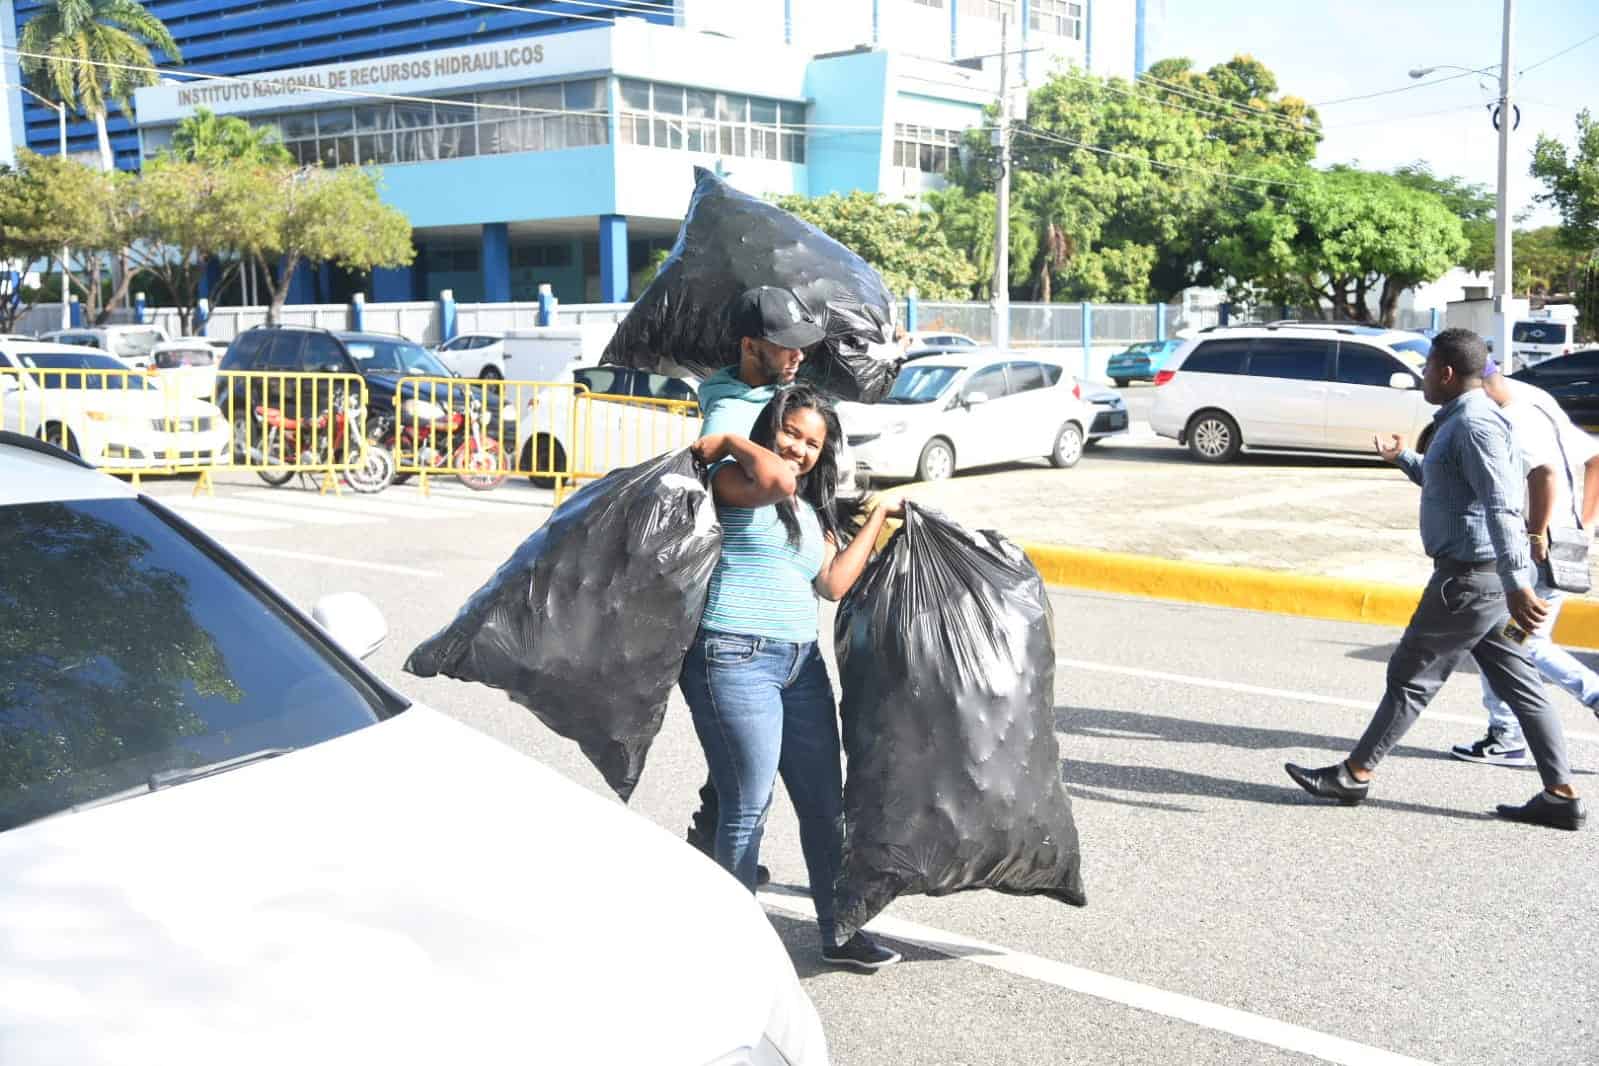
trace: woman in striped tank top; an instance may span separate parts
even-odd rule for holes
[[[886,518],[899,508],[876,507],[844,548],[839,547],[854,509],[837,500],[839,421],[829,401],[804,384],[780,391],[759,415],[749,439],[729,434],[711,434],[693,445],[698,458],[713,465],[712,490],[724,532],[722,555],[712,576],[701,629],[685,661],[680,681],[720,800],[714,852],[717,861],[754,892],[758,852],[776,778],[780,774],[799,817],[801,842],[818,919],[825,961],[870,971],[899,959],[861,932],[842,945],[834,942],[833,887],[842,859],[842,781],[840,737],[832,685],[817,643],[819,598],[840,599],[861,576]]]

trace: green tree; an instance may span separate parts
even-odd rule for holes
[[[886,201],[880,195],[856,191],[847,195],[831,194],[822,197],[786,196],[777,199],[778,206],[813,225],[859,255],[881,274],[891,293],[904,294],[913,285],[923,297],[934,300],[967,298],[976,279],[972,265],[956,254],[939,229],[936,217],[906,204]]]
[[[958,184],[945,189],[928,192],[924,199],[941,236],[953,254],[972,267],[974,275],[973,291],[958,298],[964,299],[972,295],[985,300],[991,298],[995,265],[996,229],[996,194],[988,190],[969,192]],[[1029,283],[1031,266],[1037,249],[1037,237],[1029,216],[1013,194],[1008,260],[1012,288],[1024,287]]]
[[[1220,239],[1214,257],[1234,277],[1237,296],[1246,285],[1271,302],[1320,307],[1325,301],[1340,318],[1393,325],[1400,295],[1408,289],[1441,276],[1464,255],[1467,245],[1461,220],[1437,195],[1411,187],[1393,175],[1336,167],[1324,173],[1308,169],[1278,171],[1295,182],[1241,218],[1235,231]],[[1374,316],[1368,301],[1375,294],[1378,305]]]
[[[1581,288],[1590,258],[1583,253],[1572,251],[1565,241],[1560,227],[1549,226],[1516,232],[1513,237],[1514,290],[1517,295],[1530,295],[1534,293],[1574,293]]]
[[[1599,254],[1599,124],[1588,109],[1584,109],[1576,116],[1577,134],[1575,145],[1570,150],[1558,139],[1540,135],[1534,150],[1531,174],[1543,183],[1545,190],[1534,197],[1537,202],[1555,208],[1561,220],[1561,237],[1569,249],[1587,256]]]
[[[0,175],[0,246],[8,250],[4,256],[32,261],[49,257],[59,268],[61,247],[70,245],[76,256],[67,266],[70,288],[80,295],[87,317],[96,322],[107,304],[98,281],[100,257],[123,248],[123,232],[116,219],[118,200],[131,181],[131,176],[102,172],[57,155],[43,156],[21,149],[16,167]]]
[[[278,322],[294,276],[302,261],[315,265],[330,261],[358,271],[409,265],[414,258],[410,224],[403,212],[381,201],[375,174],[357,167],[298,169],[282,165],[262,169],[267,188],[260,204],[260,236],[251,240],[243,249],[258,261],[270,293],[269,322]],[[274,274],[270,265],[281,260],[281,269]]]
[[[184,119],[175,130],[167,153],[179,160],[221,167],[236,164],[289,164],[294,159],[272,128],[254,126],[238,116],[219,116],[205,108],[197,108],[194,114]]]
[[[181,62],[181,52],[164,24],[135,0],[47,0],[45,7],[25,24],[18,40],[23,72],[65,104],[78,108],[96,123],[102,168],[108,172],[114,165],[105,121],[110,100],[131,118],[131,97],[134,89],[158,83],[151,48],[161,51],[174,63]]]
[[[1461,220],[1468,245],[1467,250],[1457,265],[1474,272],[1489,272],[1495,268],[1496,220],[1496,199],[1494,193],[1483,184],[1469,183],[1458,177],[1439,177],[1433,174],[1429,164],[1420,160],[1397,168],[1393,173],[1405,186],[1438,196]]]

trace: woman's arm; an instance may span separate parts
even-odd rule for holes
[[[879,499],[849,545],[842,551],[837,551],[831,539],[824,564],[815,581],[814,587],[819,595],[831,601],[839,600],[852,588],[866,567],[887,518],[903,516],[903,504],[897,499],[883,500]]]
[[[714,475],[712,483],[713,496],[718,503],[738,508],[754,508],[770,505],[795,495],[796,481],[792,468],[774,453],[740,436],[729,434],[713,434],[699,439],[691,446],[691,450],[700,461],[711,464],[730,457],[736,463],[725,466]]]

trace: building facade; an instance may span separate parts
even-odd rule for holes
[[[575,0],[524,3],[518,12],[461,0],[291,0],[146,0],[179,42],[184,60],[162,84],[137,90],[134,122],[114,113],[109,125],[116,163],[129,169],[166,147],[177,124],[201,107],[272,127],[304,165],[366,164],[378,169],[384,199],[409,216],[418,256],[411,268],[376,272],[369,285],[327,270],[298,272],[296,301],[340,301],[358,284],[375,300],[424,299],[450,288],[461,301],[529,300],[547,282],[564,302],[622,301],[637,291],[655,253],[670,246],[688,203],[694,165],[705,166],[757,196],[866,190],[904,198],[941,185],[963,136],[997,99],[1002,39],[1009,46],[1012,83],[1034,83],[1062,68],[1134,77],[1151,27],[1150,0]],[[13,140],[43,154],[57,150],[56,112],[6,89]],[[15,32],[45,0],[0,0],[0,14]],[[81,120],[69,124],[69,153],[94,148],[94,126]],[[15,51],[0,53],[11,70],[0,82],[15,84]]]

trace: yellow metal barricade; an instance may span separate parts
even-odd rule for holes
[[[298,474],[321,478],[321,492],[340,491],[340,476],[362,471],[367,459],[368,391],[365,380],[356,374],[269,370],[265,371],[222,371],[217,374],[216,401],[231,431],[230,468],[255,472],[270,485],[282,485]]]
[[[698,438],[701,420],[697,401],[646,398],[586,392],[576,398],[572,480],[599,478],[616,469],[636,465],[665,453],[687,447]]]
[[[36,437],[75,454],[107,473],[132,477],[136,485],[142,475],[200,474],[195,491],[210,490],[211,471],[229,464],[231,431],[216,405],[163,389],[143,370],[73,367],[59,354],[19,354],[22,366],[0,365],[0,428]]]

